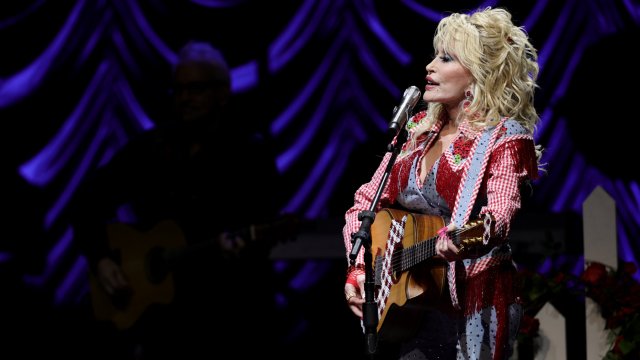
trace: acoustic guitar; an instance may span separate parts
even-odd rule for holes
[[[196,254],[205,247],[218,246],[218,238],[188,245],[184,233],[178,224],[172,220],[165,220],[158,223],[149,230],[141,231],[128,224],[122,223],[115,223],[107,225],[107,235],[110,248],[119,255],[119,263],[130,285],[131,292],[117,296],[109,296],[95,275],[90,271],[90,294],[95,319],[112,322],[119,331],[130,328],[151,304],[170,304],[174,298],[174,279],[172,271],[175,265],[190,254]],[[242,231],[244,241],[268,241],[273,242],[290,241],[297,235],[299,219],[292,215],[286,215],[270,223],[251,225]]]
[[[375,294],[379,318],[377,329],[379,338],[391,341],[398,341],[412,334],[417,330],[425,296],[441,296],[445,287],[447,263],[444,259],[436,258],[435,246],[437,230],[444,226],[444,220],[438,216],[411,213],[403,210],[386,208],[377,212],[371,230],[372,243],[371,252],[374,256]],[[480,219],[469,223],[462,228],[449,232],[449,236],[461,251],[466,251],[483,242],[484,225]],[[395,221],[400,222],[405,215],[407,217],[403,229],[403,235],[399,242],[392,242],[390,234]]]

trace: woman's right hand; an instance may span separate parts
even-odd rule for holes
[[[344,288],[345,297],[349,307],[354,314],[360,318],[363,316],[362,307],[365,301],[364,296],[365,292],[364,290],[365,274],[363,270],[356,268],[348,273],[346,282]]]

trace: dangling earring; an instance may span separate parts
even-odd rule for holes
[[[471,90],[466,90],[465,93],[465,99],[462,104],[464,111],[466,112],[470,111],[468,109],[472,102],[474,98],[472,93]]]

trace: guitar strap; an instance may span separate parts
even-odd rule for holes
[[[497,125],[486,128],[474,143],[469,159],[470,163],[466,167],[462,176],[462,180],[459,186],[453,211],[452,212],[452,220],[458,229],[462,228],[468,221],[480,187],[485,172],[491,149],[497,137],[504,122],[508,118],[504,117]],[[449,262],[447,274],[451,299],[454,307],[458,309],[460,308],[457,296],[456,284],[455,261]]]
[[[404,231],[407,219],[407,215],[404,215],[400,221],[393,219],[389,234],[389,239],[387,240],[381,274],[382,273],[381,286],[377,295],[378,313],[378,317],[379,319],[383,311],[393,283],[391,276],[393,265],[391,262],[396,245],[401,242],[404,236]]]
[[[399,222],[392,217],[391,224],[388,238],[386,243],[385,252],[381,269],[381,285],[376,294],[377,311],[378,318],[380,318],[385,308],[387,299],[389,295],[394,282],[391,276],[393,264],[392,263],[393,253],[397,246],[395,246],[403,240],[407,218],[405,214]],[[364,322],[361,318],[361,325],[364,331],[365,329]]]

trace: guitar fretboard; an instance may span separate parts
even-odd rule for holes
[[[438,237],[432,237],[405,248],[395,249],[391,261],[391,268],[393,273],[401,273],[418,264],[436,255],[435,248],[435,241]],[[382,273],[381,275],[382,264],[385,259],[381,256],[377,256],[375,260],[375,285],[381,285]]]

